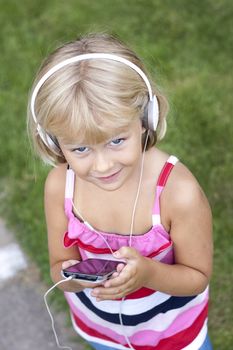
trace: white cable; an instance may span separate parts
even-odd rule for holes
[[[136,195],[133,210],[131,220],[130,232],[129,243],[129,247],[133,246],[132,245],[132,241],[133,229],[134,221],[136,210],[137,205],[141,187],[142,179],[143,175],[144,165],[145,152],[148,140],[149,134],[149,130],[147,133],[145,142],[143,150],[141,165],[139,181]],[[127,343],[130,348],[130,349],[135,350],[131,344],[128,336],[125,331],[122,316],[122,308],[125,298],[124,296],[121,300],[120,304],[119,317],[120,323],[122,327],[123,333],[127,342]]]
[[[51,312],[48,305],[47,300],[47,295],[56,287],[60,284],[71,280],[74,278],[71,276],[63,280],[61,280],[52,286],[44,295],[44,301],[49,315],[51,319],[51,322],[52,328],[55,338],[57,346],[59,349],[63,349],[72,350],[72,348],[68,346],[64,346],[60,345],[57,334],[55,329],[54,320]]]
[[[134,204],[131,221],[130,232],[129,243],[129,247],[133,246],[132,245],[132,241],[133,229],[135,214],[137,205],[140,192],[142,180],[144,167],[144,162],[146,147],[148,140],[149,135],[149,131],[148,129],[145,142],[143,150],[141,165],[139,181],[138,185],[137,192]]]
[[[119,317],[120,321],[123,331],[124,335],[128,345],[131,348],[129,349],[135,350],[131,344],[128,337],[124,331],[124,330],[123,326],[124,327],[122,316],[122,306],[125,299],[125,298],[124,296],[121,300],[120,304]]]

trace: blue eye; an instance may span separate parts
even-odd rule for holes
[[[115,145],[121,145],[124,141],[126,139],[122,138],[118,138],[113,140],[110,142],[110,144]]]
[[[73,148],[73,152],[80,153],[81,154],[85,153],[90,149],[88,147],[82,146],[83,147],[78,147],[74,149]]]

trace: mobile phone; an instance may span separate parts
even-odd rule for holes
[[[91,258],[80,262],[74,265],[62,270],[62,275],[66,278],[71,276],[75,279],[86,281],[94,283],[99,283],[104,281],[110,278],[111,276],[116,270],[119,263],[125,263],[121,261],[107,260],[103,259]]]

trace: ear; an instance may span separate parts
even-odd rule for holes
[[[142,120],[140,117],[141,127],[141,134],[145,134],[145,133],[148,129],[146,124],[145,126],[145,119],[143,118]]]
[[[142,130],[141,133],[143,134],[148,130],[143,126],[142,126]]]

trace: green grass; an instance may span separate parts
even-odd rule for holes
[[[214,270],[211,286],[211,298],[209,324],[214,348],[220,350],[231,350],[233,339],[233,312],[232,291],[233,273],[232,226],[232,183],[233,167],[232,150],[233,130],[231,121],[233,108],[232,97],[233,82],[232,67],[233,29],[232,25],[233,3],[229,0],[180,0],[174,1],[162,0],[121,0],[111,1],[106,0],[32,1],[0,0],[1,46],[0,63],[1,67],[0,86],[0,138],[1,142],[0,163],[1,214],[16,231],[22,246],[32,259],[36,261],[41,270],[41,277],[50,284],[48,268],[47,240],[43,212],[43,185],[48,169],[32,156],[26,134],[25,120],[27,97],[34,75],[44,56],[62,42],[73,39],[78,35],[92,31],[105,31],[115,33],[136,50],[143,59],[167,94],[171,103],[168,133],[161,147],[169,152],[177,155],[191,170],[199,180],[207,195],[213,210],[215,251]]]

